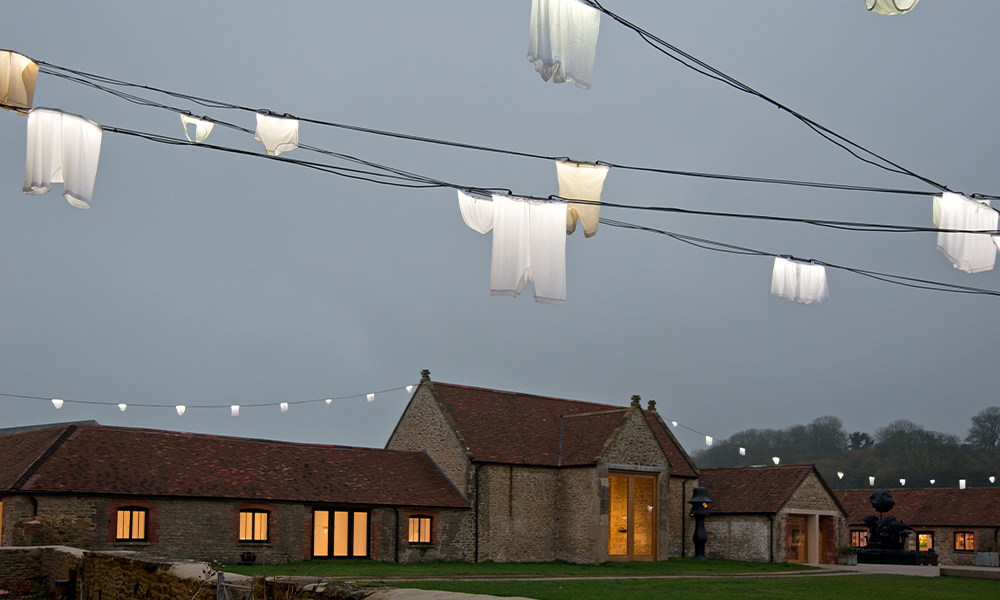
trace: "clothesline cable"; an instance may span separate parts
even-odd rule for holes
[[[818,260],[800,258],[790,255],[773,253],[664,230],[606,218],[600,218],[601,223],[612,227],[644,231],[666,236],[681,242],[703,249],[732,254],[766,257],[781,257],[803,262],[809,262],[834,269],[842,270],[888,283],[924,290],[979,295],[1000,296],[1000,291],[922,279],[845,266]]]
[[[283,401],[289,405],[297,405],[317,403],[323,403],[328,400],[336,401],[365,398],[371,393],[376,394],[381,394],[404,390],[408,386],[404,385],[372,392],[326,398],[289,401]],[[119,402],[70,399],[63,399],[68,403],[109,406],[118,406]],[[45,401],[51,401],[53,397],[49,397],[6,393],[0,393],[0,397]],[[175,404],[139,403],[127,402],[127,407],[158,408],[175,408]],[[207,404],[197,405],[186,404],[185,409],[215,409],[228,408],[234,403],[229,403],[225,405],[211,405]],[[282,401],[274,402],[239,404],[241,408],[273,407]]]
[[[622,25],[634,31],[648,44],[660,52],[686,67],[741,91],[759,98],[796,118],[822,137],[835,144],[862,161],[890,172],[911,176],[942,191],[951,191],[948,187],[929,178],[918,174],[835,132],[701,60],[607,9],[597,0],[584,0],[589,4]]]
[[[43,61],[36,61],[42,68],[42,72],[103,91],[137,104],[161,108],[193,116],[191,112],[109,88],[99,83],[126,87],[139,88],[190,101],[209,108],[228,109],[257,113],[262,110],[239,105],[181,93],[150,86],[122,81],[56,65]],[[938,192],[895,188],[748,176],[637,166],[608,161],[596,161],[597,164],[625,170],[696,178],[850,191],[922,196],[932,195]],[[570,157],[539,154],[402,133],[305,117],[294,117],[303,122],[381,136],[425,143],[549,161],[560,160],[573,161]],[[233,125],[207,117],[198,117],[229,126]],[[976,197],[993,198],[996,196],[974,195]],[[247,132],[246,128],[234,127]]]

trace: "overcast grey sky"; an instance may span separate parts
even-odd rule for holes
[[[805,307],[769,295],[772,260],[707,252],[658,236],[602,226],[595,238],[568,238],[568,302],[563,308],[533,303],[530,288],[518,299],[489,297],[491,239],[464,226],[453,191],[393,189],[248,157],[153,143],[105,132],[92,210],[74,210],[55,189],[45,196],[22,195],[26,118],[0,112],[0,392],[83,400],[177,404],[275,403],[231,419],[227,410],[189,412],[67,404],[59,413],[49,403],[0,398],[0,427],[87,418],[110,424],[365,446],[383,446],[408,399],[404,392],[279,412],[276,403],[368,392],[417,382],[422,367],[442,381],[625,405],[632,393],[657,401],[661,414],[721,438],[748,427],[782,427],[832,413],[852,431],[907,417],[933,429],[964,435],[973,413],[995,404],[995,322],[1000,300],[912,290],[830,270],[830,303]],[[921,183],[864,165],[772,106],[678,66],[607,17],[602,17],[592,91],[542,82],[526,58],[530,0],[387,2],[134,3],[21,2],[5,5],[0,45],[61,66],[290,114],[546,154],[668,168],[921,189]],[[998,2],[925,0],[905,17],[868,14],[862,0],[681,2],[608,0],[605,6],[808,116],[912,169],[967,193],[1000,193],[996,167]],[[1000,270],[971,275],[958,271],[935,249],[935,234],[850,233],[793,225],[606,210],[604,215],[775,252],[924,278],[1000,290]],[[722,182],[611,170],[604,189],[605,201],[931,226],[931,199]],[[552,163],[417,144],[302,124],[300,141],[468,185],[495,186],[544,195],[558,192]],[[34,104],[80,114],[102,124],[181,136],[176,114],[140,107],[53,77],[40,74]],[[251,136],[217,127],[209,142],[263,152]],[[253,128],[253,114],[183,106]],[[689,451],[703,447],[700,436],[680,434]],[[314,159],[300,148],[287,157]]]

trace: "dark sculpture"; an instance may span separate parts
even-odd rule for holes
[[[869,498],[874,509],[880,513],[878,517],[871,515],[862,519],[869,529],[867,544],[858,551],[858,562],[872,564],[937,564],[937,557],[933,549],[928,552],[905,551],[906,541],[914,529],[892,516],[882,518],[882,513],[890,511],[896,505],[890,491],[880,490],[872,493]]]
[[[695,487],[693,490],[692,499],[687,502],[691,505],[691,511],[690,515],[695,518],[695,530],[692,538],[695,546],[695,554],[693,558],[696,560],[707,560],[705,553],[705,545],[707,540],[707,536],[704,526],[704,518],[710,514],[709,504],[713,502],[707,495],[707,489],[703,487]]]

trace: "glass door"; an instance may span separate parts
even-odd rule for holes
[[[655,560],[656,556],[657,511],[656,486],[657,480],[655,476],[631,474],[610,474],[609,479],[610,492],[608,552],[610,560]]]
[[[808,539],[806,517],[798,515],[788,515],[787,543],[787,562],[792,563],[806,563],[808,558]]]
[[[313,556],[317,558],[338,557],[368,557],[368,513],[363,511],[329,510],[314,510]]]

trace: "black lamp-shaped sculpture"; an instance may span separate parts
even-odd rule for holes
[[[695,549],[694,560],[707,560],[705,553],[705,546],[707,539],[704,524],[704,518],[710,514],[709,506],[713,501],[708,498],[706,488],[702,487],[694,487],[693,492],[692,499],[687,502],[692,505],[690,515],[695,518],[695,528],[693,538]]]

